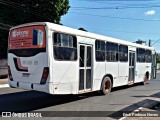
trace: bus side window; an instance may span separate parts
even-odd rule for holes
[[[139,62],[144,63],[145,61],[145,49],[139,48],[138,51],[138,56],[137,54]]]
[[[96,54],[95,52],[96,57],[96,61],[100,61],[98,62],[103,61],[105,61],[105,42],[104,41],[96,40],[95,43],[95,50]]]
[[[128,46],[123,45],[119,45],[119,60],[122,62],[127,62],[128,60]]]
[[[118,44],[114,43],[108,42],[106,44],[106,58],[107,62],[117,62],[118,60]]]
[[[69,34],[57,33],[53,33],[54,50],[54,57],[56,60],[67,61],[72,61],[77,60],[77,40],[76,36],[68,35]]]
[[[52,36],[54,36],[53,41],[54,39],[54,45],[61,46],[60,35],[61,34],[56,33]]]
[[[150,50],[146,50],[145,53],[145,60],[147,63],[151,63],[151,57],[152,59],[151,52]]]

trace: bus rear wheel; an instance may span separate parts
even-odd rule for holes
[[[110,94],[111,89],[112,87],[112,83],[110,77],[105,77],[103,80],[102,84],[101,89],[103,95],[107,95]]]

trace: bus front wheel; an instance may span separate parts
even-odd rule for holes
[[[112,83],[110,77],[105,77],[103,80],[101,88],[101,91],[103,95],[108,95],[110,92],[112,87]]]

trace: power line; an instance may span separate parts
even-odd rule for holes
[[[81,0],[83,1],[96,2],[108,2],[112,1],[110,2],[114,1],[117,2],[115,1],[120,1],[131,2],[135,2],[133,1],[139,2],[137,1],[141,2],[146,1],[150,2],[151,1],[155,1],[153,0]]]
[[[8,24],[2,23],[0,23],[0,29],[3,30],[8,30],[13,26]]]
[[[151,35],[155,34],[153,35],[159,35],[159,33],[149,33],[141,32],[137,31],[139,32],[127,31],[120,31],[116,30],[106,29],[96,28],[86,27],[86,29],[98,30],[105,31],[118,32],[126,33],[129,34],[127,33],[136,34],[153,34]],[[80,28],[79,27],[71,25],[65,25],[67,26],[76,28]]]
[[[153,44],[157,43],[160,44],[160,41],[158,40],[149,40],[152,41],[155,43]]]
[[[82,7],[84,6],[78,7],[73,7],[75,6],[72,7],[71,5],[71,9],[76,10],[80,10],[78,9],[83,10],[94,9],[98,10],[101,9],[99,10],[104,9],[126,9],[123,7],[126,7],[133,8],[131,7],[136,8],[141,8],[139,7],[144,8],[148,8],[159,7],[160,5],[159,6],[160,2],[152,3],[141,4],[143,3],[139,4],[131,3],[124,3],[120,2],[122,3],[119,3],[115,2],[117,3],[114,2],[110,3],[112,2],[107,2],[107,0],[105,4],[104,3],[102,4],[106,5],[110,4],[109,5],[113,7],[105,7],[101,8],[103,7],[97,8],[99,7],[95,8],[97,7]],[[113,6],[115,5],[122,5],[120,6]]]
[[[106,1],[105,3],[107,4],[116,5],[127,5],[132,6],[132,5],[136,6],[143,5],[152,5],[159,4],[160,2],[152,3],[154,2],[150,3],[144,3],[146,4],[142,3],[144,4],[140,3],[139,4],[131,3],[121,3],[123,2],[119,3],[115,2],[110,2]],[[102,3],[104,4],[104,2],[99,2]],[[85,0],[80,0],[83,1]],[[86,3],[86,0],[85,1]]]
[[[77,14],[86,15],[98,17],[104,17],[116,19],[121,19],[132,20],[145,21],[159,22],[160,20],[156,20],[144,19],[133,18],[129,18],[125,17],[127,18],[123,17],[119,17],[109,16],[102,15],[92,14],[83,13],[75,12],[68,12],[70,13]]]
[[[0,26],[0,30],[9,30],[9,28],[3,27]]]
[[[0,25],[9,27],[13,27],[13,25],[6,24],[4,23],[0,23]]]
[[[101,29],[94,28],[96,29],[94,30],[101,30],[105,31],[118,32],[126,33],[129,34],[127,33],[136,34],[154,34],[159,35],[159,33],[150,33],[138,32],[125,31],[121,31],[113,30]]]
[[[147,5],[149,6],[122,6],[108,7],[71,7],[71,9],[76,10],[91,10],[89,9],[94,10],[98,10],[111,9],[128,9],[141,8],[157,8],[158,7],[159,9],[160,5],[149,5],[151,6]]]
[[[155,42],[157,40],[150,40]],[[160,43],[159,41],[158,43]]]
[[[122,9],[127,8],[140,8],[155,7],[160,7],[159,3],[160,5],[160,2],[153,3],[139,4],[134,4],[136,3],[132,4],[134,3],[129,4],[127,3],[128,4],[124,3],[108,3],[108,1],[105,5],[111,4],[109,5],[111,6],[112,5],[112,7],[87,7],[79,6],[81,7],[76,7],[74,6],[70,8],[73,9],[119,9],[117,8],[121,9],[124,8]],[[122,5],[120,6],[113,6],[114,5]]]
[[[108,3],[104,5],[112,4],[110,5],[114,5],[117,4],[116,5],[129,6],[151,6],[160,4],[160,2],[156,3],[152,3],[148,4],[129,4],[117,3]],[[87,8],[89,7],[82,7],[84,6],[79,7],[78,5],[78,7],[74,6],[74,7],[71,6],[71,8]],[[92,8],[92,7],[91,6],[91,8]]]
[[[155,45],[159,40],[160,42],[160,39],[158,39],[158,40],[154,42],[151,46]]]

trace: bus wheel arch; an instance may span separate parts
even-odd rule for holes
[[[146,75],[147,79],[149,79],[149,71],[147,71],[145,75]]]
[[[113,85],[113,76],[111,74],[107,74],[103,77],[100,90],[103,95],[108,95],[110,92]]]

